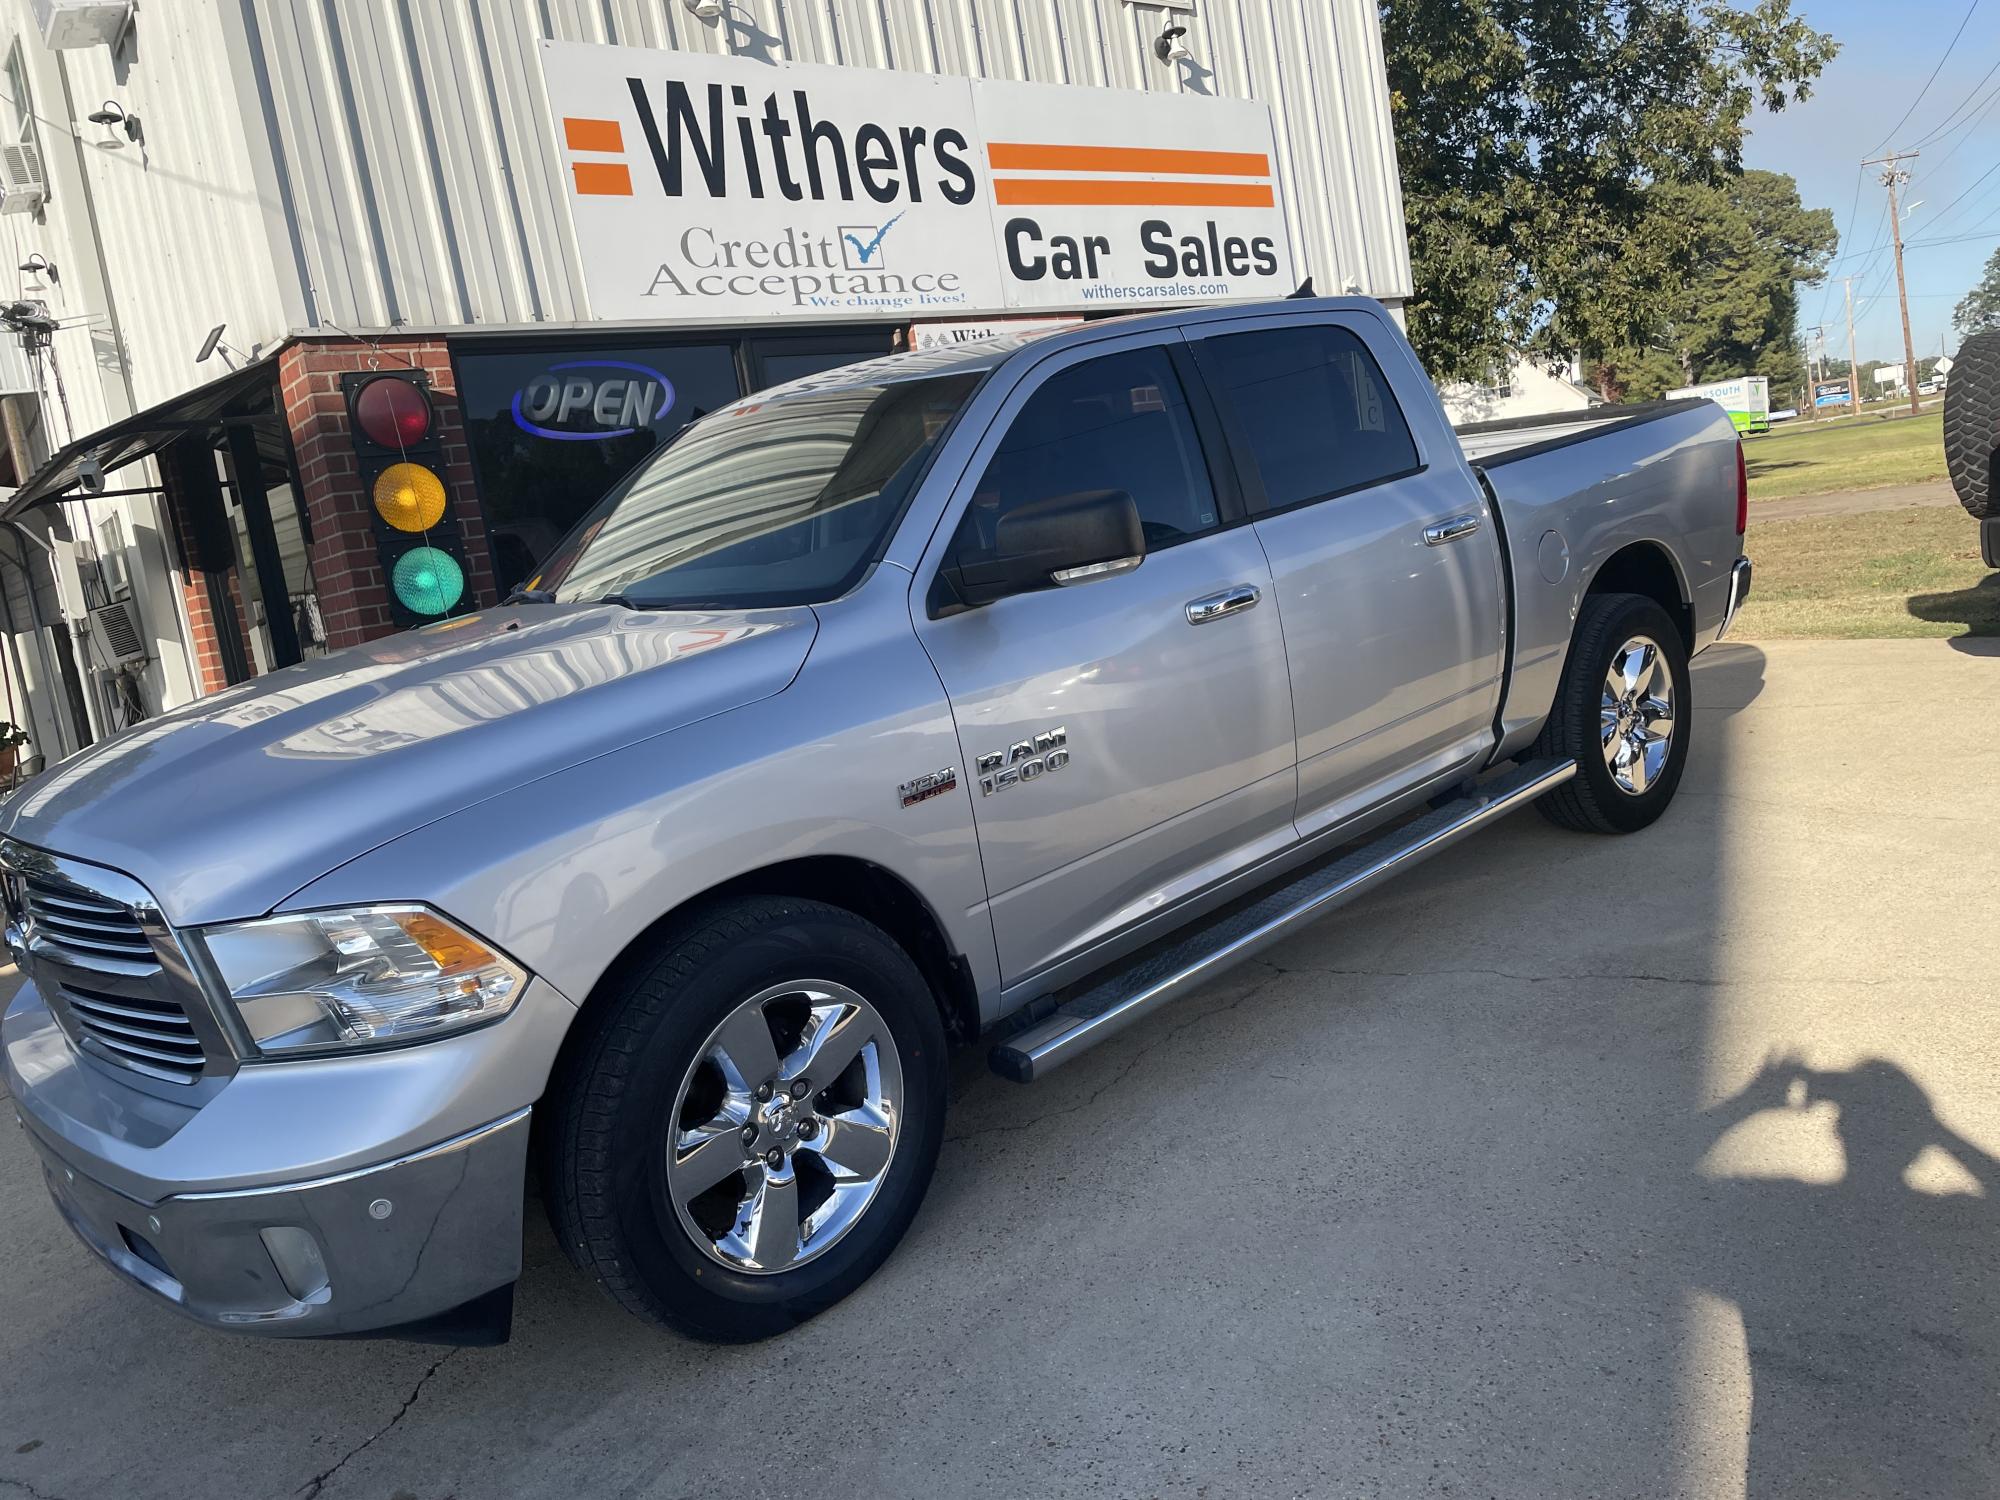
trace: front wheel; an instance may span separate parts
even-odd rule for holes
[[[1636,594],[1604,594],[1585,597],[1554,706],[1531,756],[1575,759],[1578,775],[1535,804],[1553,824],[1581,831],[1627,834],[1648,826],[1666,810],[1680,781],[1689,750],[1693,712],[1688,655],[1678,626],[1655,601]]]
[[[850,912],[804,899],[757,898],[709,910],[667,937],[616,992],[602,996],[556,1087],[556,1117],[547,1142],[551,1216],[565,1249],[617,1302],[643,1317],[713,1342],[748,1341],[783,1331],[852,1292],[886,1259],[913,1220],[932,1175],[941,1140],[946,1081],[943,1029],[933,997],[911,960],[886,934]]]

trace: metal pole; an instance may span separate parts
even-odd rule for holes
[[[1852,288],[1853,276],[1843,278],[1846,307],[1846,319],[1850,359],[1849,374],[1850,396],[1850,413],[1859,416],[1861,399],[1856,348]]]
[[[1916,375],[1916,360],[1909,316],[1897,195],[1898,187],[1909,180],[1910,174],[1896,165],[1902,160],[1914,158],[1918,153],[1896,153],[1864,163],[1886,165],[1881,179],[1889,192],[1889,216],[1905,353],[1905,373],[1910,413],[1915,416],[1919,411]]]

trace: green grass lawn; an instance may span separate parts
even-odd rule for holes
[[[1941,411],[1934,409],[1914,418],[1873,415],[1816,423],[1796,419],[1768,435],[1745,439],[1750,496],[1753,500],[1854,490],[1944,478]]]
[[[2000,576],[1980,561],[1977,524],[1956,506],[1904,509],[1825,518],[1759,523],[1753,511],[1746,549],[1756,565],[1752,594],[1731,634],[1736,639],[2000,636]]]

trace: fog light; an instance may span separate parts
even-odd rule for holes
[[[296,1301],[306,1302],[328,1289],[330,1279],[320,1248],[310,1233],[299,1227],[282,1226],[261,1229],[260,1236],[283,1283]]]

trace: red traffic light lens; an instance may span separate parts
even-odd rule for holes
[[[422,441],[429,435],[433,418],[432,408],[426,394],[413,383],[394,377],[378,377],[361,387],[353,402],[354,420],[364,436],[378,446],[400,450]]]

